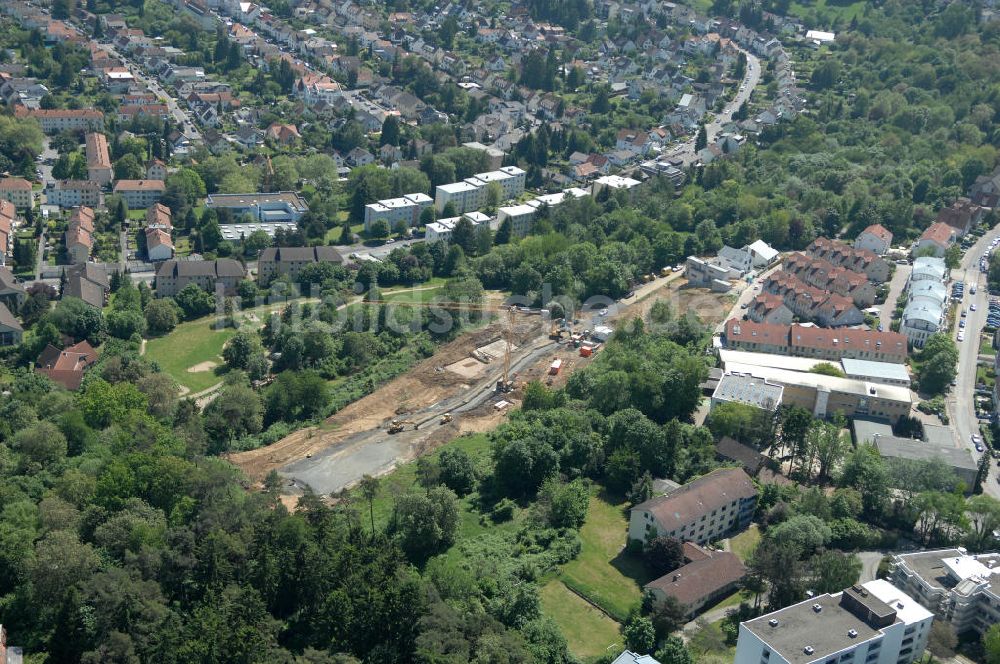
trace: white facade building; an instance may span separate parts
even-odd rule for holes
[[[921,348],[929,337],[941,330],[947,309],[947,292],[946,283],[949,272],[942,258],[932,257],[920,257],[915,260],[908,282],[908,301],[903,313],[899,331],[906,336],[910,344],[917,348]]]
[[[507,166],[497,170],[477,174],[460,182],[438,185],[435,190],[435,208],[441,213],[448,204],[452,203],[456,212],[460,214],[481,208],[485,203],[487,188],[492,183],[497,183],[501,188],[501,201],[513,199],[524,193],[526,172],[515,166]]]
[[[884,580],[875,580],[860,586],[856,585],[836,594],[823,594],[752,620],[741,623],[734,664],[827,664],[833,662],[844,664],[909,664],[923,655],[934,616],[915,600]]]
[[[530,232],[535,215],[537,211],[536,207],[526,204],[521,205],[501,207],[498,210],[498,223],[502,224],[504,220],[510,220],[512,232],[519,237],[524,237]]]
[[[364,230],[369,233],[375,221],[383,220],[387,222],[390,232],[401,221],[409,227],[418,226],[422,211],[433,204],[433,200],[424,193],[411,193],[398,198],[380,200],[365,206]]]

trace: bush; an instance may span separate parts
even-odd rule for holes
[[[495,505],[490,514],[491,519],[496,523],[500,523],[510,521],[513,517],[516,507],[516,503],[512,500],[508,498],[503,498]]]

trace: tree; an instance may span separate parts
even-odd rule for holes
[[[455,224],[452,234],[451,240],[454,245],[460,247],[466,255],[471,256],[475,254],[475,235],[474,228],[470,220],[463,216]]]
[[[379,492],[380,484],[378,479],[370,475],[365,474],[360,482],[359,487],[362,493],[369,505],[370,519],[373,538],[375,533],[374,514],[374,501],[377,497]]]
[[[389,236],[391,231],[388,221],[384,219],[377,219],[371,223],[369,230],[370,236],[377,239],[385,238]]]
[[[875,447],[869,444],[861,444],[847,457],[840,479],[840,486],[854,488],[860,493],[864,512],[871,518],[879,517],[888,499],[889,489],[889,471],[885,462]]]
[[[958,643],[958,639],[954,629],[948,622],[937,620],[932,623],[928,638],[927,649],[937,657],[944,659],[949,659],[955,656]]]
[[[215,299],[213,295],[203,290],[194,283],[190,283],[177,293],[174,299],[186,320],[191,320],[205,316],[211,313],[215,310]]]
[[[585,519],[589,503],[589,493],[582,480],[578,479],[568,483],[563,483],[553,479],[546,481],[539,493],[538,503],[541,510],[547,513],[548,524],[554,528],[566,528],[577,529],[581,527]]]
[[[818,593],[836,593],[857,583],[862,569],[861,561],[854,555],[832,550],[828,550],[818,554],[809,561],[814,576],[813,589]]]
[[[434,487],[425,494],[407,493],[396,498],[388,529],[389,534],[397,538],[401,548],[412,561],[422,561],[433,555],[442,551],[453,543],[459,520],[456,494],[446,487]]]
[[[640,615],[633,615],[624,626],[622,630],[627,649],[640,654],[647,654],[651,652],[655,646],[656,642],[656,633],[651,621],[647,618]]]
[[[152,335],[157,336],[167,334],[175,328],[178,322],[178,307],[172,298],[155,298],[146,304],[144,311],[147,327],[147,331]]]
[[[17,432],[14,437],[12,448],[23,454],[31,461],[40,465],[45,466],[58,462],[67,455],[67,440],[61,431],[52,423],[45,421],[41,421]]]
[[[217,397],[204,409],[204,427],[212,442],[209,451],[220,452],[227,450],[233,441],[245,435],[259,433],[263,427],[263,405],[260,395],[245,384],[234,383],[224,386]]]
[[[107,325],[109,334],[114,337],[121,339],[129,339],[134,335],[143,335],[146,330],[146,320],[141,311],[134,309],[129,310],[119,310],[111,311],[107,317]]]
[[[653,597],[653,605],[649,617],[654,627],[658,641],[669,638],[669,635],[683,627],[686,621],[687,609],[678,599],[671,595],[666,595],[659,602]]]
[[[706,126],[703,123],[699,128],[695,141],[694,148],[696,152],[706,148],[708,143],[708,138]]]
[[[819,518],[812,515],[796,515],[768,530],[768,537],[780,547],[789,547],[799,552],[800,557],[804,557],[829,543],[832,536],[832,530]]]
[[[663,664],[694,664],[694,660],[683,640],[678,637],[669,636],[661,645],[655,654],[655,659]]]
[[[512,224],[509,217],[505,217],[501,222],[493,241],[496,246],[509,244],[512,238]]]
[[[682,566],[684,562],[683,548],[680,541],[675,538],[660,535],[646,542],[643,552],[643,556],[647,566],[654,577],[660,577]]]
[[[124,179],[127,180],[136,180],[143,179],[145,175],[145,170],[142,165],[134,154],[129,151],[114,163],[114,175],[116,180]]]
[[[380,145],[387,145],[398,146],[400,138],[400,129],[398,120],[395,115],[390,114],[386,116],[381,129]]]
[[[1000,623],[995,623],[988,628],[983,634],[982,639],[986,664],[1000,664]]]
[[[969,547],[974,551],[985,551],[993,548],[992,544],[995,539],[993,534],[1000,526],[1000,501],[984,494],[969,497],[966,506],[967,514],[969,519],[970,529],[968,541]],[[988,454],[983,456],[988,459]]]
[[[235,334],[226,344],[222,352],[223,359],[230,368],[237,369],[246,370],[249,364],[251,357],[262,350],[259,337],[256,333],[241,331]]]
[[[956,374],[956,366],[958,359],[958,348],[949,334],[937,333],[929,337],[919,355],[921,364],[918,375],[921,391],[931,394],[941,394],[947,389]]]
[[[471,492],[475,485],[476,477],[473,461],[466,451],[460,448],[453,448],[449,447],[442,450],[439,455],[438,464],[440,471],[440,481],[461,497]]]

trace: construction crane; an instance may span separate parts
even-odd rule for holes
[[[516,374],[511,375],[511,356],[514,334],[513,329],[516,316],[519,311],[517,307],[508,305],[479,305],[462,302],[409,302],[378,300],[366,300],[361,304],[393,305],[409,307],[438,308],[448,310],[465,310],[498,313],[505,313],[507,317],[507,324],[503,333],[503,338],[505,342],[505,349],[503,361],[503,376],[496,381],[496,393],[508,393],[513,391],[515,386],[514,379]]]

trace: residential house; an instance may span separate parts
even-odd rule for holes
[[[954,242],[957,236],[956,230],[947,223],[935,222],[924,231],[914,246],[913,251],[913,256],[926,256],[943,257],[949,248]]]
[[[20,345],[23,337],[23,328],[18,320],[4,304],[0,302],[0,346]]]
[[[23,178],[13,177],[7,177],[5,178],[0,178],[0,199],[6,200],[12,203],[19,209],[25,209],[32,208],[34,204],[34,199],[31,183]]]
[[[165,182],[161,180],[118,180],[114,185],[113,192],[123,198],[130,209],[146,208],[159,201],[165,192]]]
[[[149,180],[165,180],[168,175],[166,165],[160,160],[155,158],[146,164],[146,178]]]
[[[104,266],[91,262],[85,262],[64,268],[65,283],[61,297],[76,297],[97,308],[103,308],[107,301],[110,285],[108,275]]]
[[[934,615],[905,593],[884,580],[879,579],[860,585],[854,585],[837,594],[825,593],[811,596],[798,603],[740,624],[734,664],[758,664],[762,661],[772,664],[823,664],[832,661],[878,664],[909,664],[922,658],[930,633]]]
[[[891,273],[891,267],[888,261],[872,251],[822,237],[815,240],[806,250],[809,255],[823,259],[835,265],[855,272],[862,273],[871,281],[877,284],[888,281]]]
[[[1000,165],[988,175],[979,176],[971,187],[969,194],[972,203],[985,207],[992,208],[997,207],[1000,203]]]
[[[100,111],[92,109],[29,109],[22,107],[15,107],[15,117],[30,117],[36,119],[45,133],[57,133],[65,130],[80,131],[103,129],[104,124],[104,114]]]
[[[663,496],[658,496],[637,505],[630,510],[628,539],[643,542],[657,536],[666,536],[700,544],[704,544],[743,530],[749,525],[755,511],[757,492],[750,477],[741,469],[719,469],[695,479]]]
[[[70,262],[74,264],[85,263],[89,259],[93,246],[94,220],[94,212],[91,208],[85,206],[74,209],[70,217],[67,229],[64,235],[64,240],[67,256]]]
[[[767,292],[761,292],[749,305],[747,314],[749,319],[754,322],[778,325],[789,325],[793,322],[795,315],[785,304],[783,298],[779,295]]]
[[[284,146],[291,145],[302,138],[296,126],[292,124],[273,123],[267,129],[265,133],[265,138],[278,144]]]
[[[374,163],[375,157],[368,151],[359,147],[354,147],[347,155],[345,161],[353,167],[359,167]]]
[[[96,182],[80,180],[60,180],[48,182],[45,190],[46,202],[51,205],[67,208],[85,206],[93,208],[101,207],[103,198],[100,185]]]
[[[110,184],[113,179],[114,175],[109,153],[107,140],[104,134],[89,131],[85,136],[88,179],[103,186]]]
[[[739,350],[788,356],[813,358],[830,361],[838,361],[843,358],[863,359],[898,364],[906,363],[908,346],[906,337],[898,332],[851,329],[835,329],[798,325],[775,325],[735,319],[727,320],[722,337],[724,347]]]
[[[27,298],[27,294],[24,288],[10,270],[6,267],[0,265],[0,302],[13,311],[20,311],[21,307]]]
[[[875,302],[875,288],[866,275],[835,265],[824,259],[796,252],[786,257],[782,268],[787,272],[796,276],[809,285],[819,289],[851,298],[858,307],[868,307]]]
[[[685,620],[691,620],[706,607],[716,604],[720,600],[737,590],[747,571],[740,559],[732,552],[711,550],[686,541],[683,546],[685,565],[645,585],[644,589],[652,594],[655,603],[662,604],[668,596],[677,601],[684,609]]]
[[[146,253],[147,257],[150,262],[157,262],[167,260],[173,258],[174,250],[170,231],[157,228],[152,228],[146,227],[143,231],[145,238]]]
[[[986,212],[985,208],[975,204],[968,198],[960,197],[951,205],[940,210],[936,219],[937,223],[944,223],[954,229],[957,238],[963,237],[979,224]]]
[[[414,227],[419,225],[422,212],[433,205],[433,199],[423,193],[417,192],[397,198],[381,200],[365,206],[364,228],[367,232],[371,232],[373,224],[379,221],[385,221],[391,231],[399,222],[404,224],[408,227]]]
[[[9,201],[0,199],[0,266],[6,265],[14,243],[13,238],[13,234],[17,225],[17,210],[15,205]]]
[[[36,361],[35,370],[68,390],[77,390],[83,380],[84,372],[97,361],[97,353],[86,340],[60,350],[60,349],[50,344],[42,352]]]
[[[297,280],[300,271],[306,266],[318,263],[333,263],[338,264],[342,262],[342,257],[335,247],[329,246],[319,246],[315,247],[268,247],[261,251],[258,260],[258,280],[261,285],[265,285],[278,276],[287,276],[293,281]]]
[[[234,294],[237,286],[245,277],[245,268],[236,260],[225,258],[212,261],[200,260],[166,260],[160,263],[156,270],[155,287],[157,297],[172,297],[189,284],[194,284],[206,291],[212,292],[220,288],[228,295]]]
[[[872,224],[860,233],[854,242],[854,247],[860,249],[870,251],[879,256],[883,256],[890,250],[893,234],[880,224]]]

